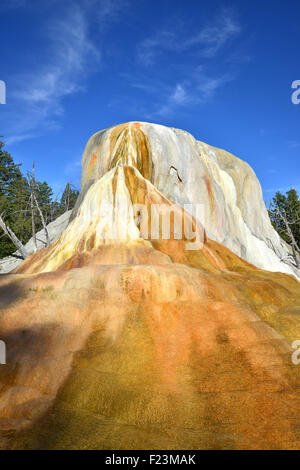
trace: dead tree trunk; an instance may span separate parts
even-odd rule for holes
[[[34,205],[34,167],[35,165],[33,160],[33,164],[32,177],[28,172],[28,179],[31,191],[30,198],[31,215],[32,221],[32,235],[34,248],[34,252],[38,251],[37,250],[37,243],[36,236],[35,223],[34,214],[35,216]]]
[[[0,225],[4,232],[10,239],[12,242],[16,247],[23,259],[25,259],[28,255],[28,253],[26,249],[22,243],[10,228],[5,223],[1,215],[0,216]]]
[[[70,210],[69,209],[70,197],[70,185],[68,182],[67,187],[67,199],[66,203],[67,201],[66,211]]]
[[[37,244],[35,228],[34,211],[33,195],[31,194],[30,202],[31,208],[32,226],[32,235],[34,248],[34,252],[38,251],[37,250]]]
[[[45,231],[46,239],[46,245],[49,246],[50,244],[50,239],[48,231],[44,218],[43,214],[40,208],[37,200],[35,196],[36,195],[33,195],[34,199],[34,201],[38,210],[42,223],[43,227]]]
[[[300,264],[299,259],[300,250],[290,227],[290,224],[287,219],[285,215],[279,210],[277,210],[278,213],[286,228],[287,233],[291,241],[291,245],[294,259],[297,267],[298,269],[300,268]]]

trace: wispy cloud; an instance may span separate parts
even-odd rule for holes
[[[140,62],[147,66],[153,65],[158,57],[158,56],[170,51],[177,52],[184,52],[197,47],[197,53],[200,57],[207,58],[212,58],[233,38],[237,36],[241,31],[241,27],[232,11],[223,9],[216,17],[213,21],[203,26],[200,30],[193,33],[181,30],[181,28],[175,29],[168,29],[164,28],[152,36],[145,39],[138,45],[137,52],[137,57]]]
[[[174,92],[171,96],[171,99],[174,103],[179,104],[184,104],[188,99],[188,95],[186,90],[180,83],[176,85]]]
[[[155,96],[153,107],[147,112],[148,116],[156,115],[165,117],[170,116],[178,110],[204,103],[213,98],[221,87],[225,86],[229,82],[235,79],[237,71],[231,72],[227,63],[225,70],[226,48],[235,37],[243,31],[232,10],[222,9],[213,20],[204,24],[198,29],[182,22],[176,23],[171,27],[163,27],[150,37],[146,37],[137,47],[137,59],[143,68],[147,66],[147,80],[142,79],[138,81],[135,76],[132,80],[132,86]],[[170,67],[165,73],[162,67],[157,75],[157,61],[165,56],[171,66],[174,78],[170,80]],[[208,60],[217,56],[222,49],[222,57],[217,66],[215,61]],[[232,53],[232,48],[227,48],[227,55]],[[187,54],[192,54],[192,60],[187,60]],[[173,65],[170,56],[174,58]],[[152,78],[150,74],[153,69]]]
[[[172,31],[160,31],[153,37],[147,38],[140,43],[137,48],[137,57],[138,61],[147,66],[153,65],[155,61],[158,56],[166,51],[173,50],[178,50],[178,47],[176,33]]]
[[[7,145],[11,145],[16,144],[25,140],[27,140],[31,139],[35,137],[35,134],[33,134],[27,133],[29,134],[24,133],[23,134],[17,135],[12,135],[5,139],[6,146]]]
[[[206,26],[196,35],[186,40],[183,46],[186,48],[197,45],[201,46],[201,55],[204,57],[214,57],[219,50],[234,37],[241,32],[241,27],[234,18],[231,12],[224,10],[223,11],[214,22]]]
[[[66,96],[82,89],[83,78],[81,74],[84,70],[85,66],[91,57],[99,59],[100,53],[88,38],[86,19],[81,9],[75,6],[68,13],[68,17],[51,24],[48,28],[52,52],[52,56],[49,61],[36,70],[30,75],[23,76],[21,81],[23,85],[22,89],[14,93],[16,97],[34,105],[34,104],[45,105],[48,111],[60,114],[61,110],[61,99]]]
[[[187,103],[190,99],[186,87],[182,84],[178,83],[162,104],[158,105],[157,109],[153,111],[154,115],[164,116],[168,116],[174,112],[174,110],[178,105],[181,106]]]
[[[146,81],[140,83],[134,82],[133,86],[157,97],[153,109],[147,111],[148,117],[154,116],[169,117],[179,109],[183,110],[192,106],[197,106],[205,103],[212,99],[219,90],[236,77],[232,74],[226,73],[217,77],[206,74],[204,67],[199,66],[192,72],[187,73],[187,78],[178,82],[173,86],[164,86],[160,84],[150,83]],[[159,90],[159,94],[156,92]]]
[[[289,141],[288,144],[289,147],[292,148],[299,148],[300,146],[300,142],[298,141]]]
[[[218,89],[222,87],[230,81],[234,80],[235,76],[230,73],[226,73],[218,77],[210,77],[201,72],[198,81],[196,85],[197,90],[200,92],[199,99],[203,101],[206,101],[214,96]]]
[[[89,38],[87,18],[84,11],[77,5],[73,5],[71,9],[67,9],[65,16],[47,25],[45,29],[49,43],[46,56],[48,60],[42,60],[40,65],[28,73],[20,75],[16,78],[15,90],[12,94],[13,103],[23,112],[21,117],[10,116],[13,121],[14,135],[9,135],[7,141],[12,144],[31,137],[42,128],[56,128],[59,124],[59,120],[64,112],[63,99],[67,96],[83,90],[88,75],[87,70],[91,71],[90,63],[99,62],[102,55]]]

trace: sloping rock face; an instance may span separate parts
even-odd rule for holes
[[[228,248],[209,237],[207,226],[190,213],[182,211],[182,204],[190,202],[194,189],[184,182],[188,174],[202,181],[201,165],[207,165],[213,175],[201,187],[209,192],[211,205],[207,212],[222,233],[214,211],[220,211],[221,191],[218,178],[226,180],[233,191],[223,208],[230,212],[229,199],[240,202],[231,208],[233,218],[244,211],[243,220],[252,220],[243,187],[234,193],[226,175],[230,169],[217,170],[218,164],[201,163],[200,153],[193,156],[196,170],[192,174],[191,149],[200,146],[188,134],[148,124],[131,123],[114,127],[91,138],[83,156],[82,192],[70,222],[57,241],[29,257],[14,273],[0,277],[0,338],[7,346],[6,365],[0,365],[0,449],[299,449],[299,367],[292,362],[292,343],[300,337],[300,285],[295,276],[278,272],[264,271],[248,263]],[[162,206],[172,213],[169,237],[165,236],[160,210]],[[180,167],[170,156],[174,152],[187,162]],[[233,230],[232,219],[223,223],[224,230]]]
[[[118,160],[123,159],[129,164],[133,162],[144,177],[153,183],[156,188],[170,200],[182,206],[189,203],[202,205],[201,220],[209,237],[226,246],[239,256],[258,267],[272,271],[295,273],[293,267],[281,261],[289,259],[290,254],[271,224],[264,203],[260,184],[254,172],[248,164],[223,150],[217,149],[194,139],[192,135],[182,130],[146,123],[129,123],[111,128],[97,133],[91,137],[86,147],[83,157],[82,183],[83,197],[88,186],[105,174]]]
[[[66,212],[53,221],[48,224],[47,227],[48,232],[51,243],[59,238],[62,232],[67,226],[71,215],[71,211],[66,211]],[[20,265],[23,260],[20,257],[20,255],[17,250],[14,254],[16,256],[10,256],[0,259],[0,274],[9,272],[15,269]],[[44,229],[43,229],[36,233],[37,243],[37,250],[42,249],[46,244],[46,237]],[[32,237],[26,244],[25,246],[27,253],[32,254],[34,251],[34,243]]]

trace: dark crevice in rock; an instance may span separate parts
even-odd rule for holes
[[[172,167],[171,165],[169,172],[171,169],[175,170],[176,173],[179,181],[181,182],[179,183],[182,183],[182,179],[179,175],[177,168],[172,165]]]

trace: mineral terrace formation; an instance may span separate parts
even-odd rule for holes
[[[0,339],[6,344],[6,365],[0,365],[0,449],[11,449],[292,449],[299,448],[299,367],[292,362],[292,343],[300,337],[300,286],[296,269],[286,262],[288,250],[270,224],[258,180],[247,164],[226,152],[198,142],[187,132],[147,123],[134,122],[112,127],[91,137],[84,152],[82,166],[82,191],[67,226],[56,241],[28,258],[12,273],[0,276]],[[172,213],[170,237],[163,237],[158,209],[162,205]],[[183,229],[188,223],[198,242],[189,250],[191,240]],[[199,204],[202,208],[200,215],[181,208]],[[159,230],[155,237],[150,236],[154,218],[159,221]]]

